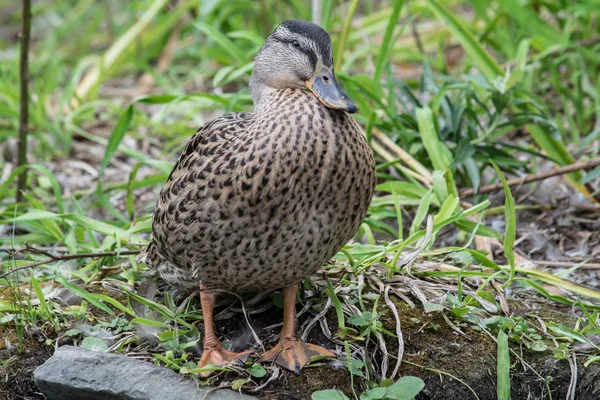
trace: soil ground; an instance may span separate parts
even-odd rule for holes
[[[418,305],[413,309],[396,297],[392,297],[400,313],[405,349],[400,375],[415,375],[425,380],[425,388],[417,399],[475,399],[474,391],[481,400],[496,398],[496,343],[486,334],[472,329],[467,325],[454,321],[466,335],[459,334],[446,323],[440,313],[427,314]],[[550,209],[519,213],[520,227],[518,237],[523,237],[517,248],[518,252],[533,259],[551,259],[558,253],[558,260],[597,257],[599,244],[597,212],[568,207],[561,209]],[[540,352],[530,351],[511,342],[512,348],[523,360],[511,355],[511,387],[513,400],[534,399],[566,398],[572,379],[572,367],[567,359],[557,360],[550,351]],[[19,355],[15,348],[0,347],[0,399],[13,400],[43,399],[32,381],[33,370],[52,355],[53,347],[46,344],[45,337],[39,333],[26,338],[26,352]],[[329,388],[341,389],[352,399],[351,379],[342,362],[331,362],[305,368],[299,376],[282,370],[279,378],[268,384],[257,393],[248,389],[248,393],[266,399],[309,399],[313,391]],[[557,321],[567,326],[574,326],[576,318],[570,307],[532,298],[510,303],[512,314],[540,318],[545,322]],[[600,367],[596,362],[584,368],[585,355],[578,354],[576,372],[577,376],[575,398],[579,400],[600,400]],[[282,315],[280,308],[273,307],[268,311],[251,316],[254,329],[280,323]],[[217,322],[219,332],[225,337],[244,336],[238,332],[245,330],[238,317],[230,320]],[[570,278],[594,287],[599,277],[598,270],[579,271]],[[319,329],[314,328],[308,341],[330,348],[334,346]],[[382,307],[382,321],[386,330],[395,331],[394,318]],[[272,344],[279,329],[258,332],[265,344]],[[353,376],[354,390],[359,394],[367,388],[365,379]],[[331,310],[326,316],[331,332],[337,330],[335,313]],[[385,337],[389,355],[397,352],[396,339]],[[214,384],[229,382],[237,379],[235,373],[221,375]],[[262,379],[254,379],[257,386],[267,381],[268,376]],[[309,316],[300,318],[300,324]]]
[[[416,398],[421,400],[430,399],[476,399],[471,390],[482,400],[496,398],[496,343],[484,333],[463,327],[466,337],[457,333],[445,322],[440,313],[425,314],[418,306],[413,309],[401,301],[395,301],[400,313],[405,346],[404,362],[400,370],[400,375],[411,375],[421,377],[425,382],[425,390]],[[518,360],[512,355],[511,381],[512,399],[550,399],[545,383],[540,377],[549,377],[549,385],[553,398],[565,398],[571,381],[571,370],[568,360],[556,360],[550,351],[540,352],[529,351],[512,343],[512,348],[521,356],[523,361]],[[280,377],[257,393],[251,391],[247,393],[269,400],[308,400],[313,391],[328,388],[338,388],[352,398],[350,375],[340,362],[331,363],[305,368],[299,376],[282,370]],[[16,357],[2,368],[0,386],[0,399],[13,400],[43,399],[33,383],[32,376],[34,369],[52,355],[52,348],[31,337],[27,342],[27,351],[19,356],[14,350],[0,349],[0,360],[8,360],[12,357]],[[593,363],[587,368],[582,365],[583,356],[578,358],[577,365],[577,388],[575,398],[579,400],[597,400],[600,396],[600,367]],[[543,303],[528,305],[531,314],[535,314],[547,322],[551,320],[564,322],[573,320],[569,307],[559,308]],[[279,322],[282,313],[278,310],[258,316],[254,322],[262,326]],[[333,346],[316,328],[309,341],[327,346]],[[354,376],[354,388],[358,394],[366,389],[366,381]],[[384,329],[395,330],[393,319],[383,311]],[[397,347],[395,340],[386,340],[390,354],[395,354]],[[219,331],[238,328],[235,323],[221,323]],[[335,313],[327,314],[328,325],[335,331]],[[235,379],[235,373],[225,374],[214,384]],[[457,380],[445,374],[452,374]]]

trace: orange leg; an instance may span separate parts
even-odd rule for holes
[[[259,361],[263,362],[267,361],[274,362],[280,366],[299,374],[301,369],[309,362],[312,356],[321,355],[329,357],[336,357],[332,352],[318,345],[308,344],[301,341],[296,337],[295,330],[295,308],[297,289],[297,285],[287,286],[283,291],[284,299],[284,320],[279,342],[273,349],[260,356]]]
[[[222,344],[217,337],[214,331],[213,324],[213,312],[215,301],[214,296],[209,293],[205,285],[201,284],[200,288],[201,306],[203,311],[204,325],[204,337],[203,352],[198,365],[199,368],[209,365],[214,365],[218,366],[234,364],[242,364],[247,360],[250,355],[254,354],[254,350],[249,350],[239,353],[232,352],[224,349]],[[201,372],[200,376],[207,377],[211,375],[211,371]]]

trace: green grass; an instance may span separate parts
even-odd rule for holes
[[[480,187],[499,177],[537,171],[543,161],[563,165],[598,157],[600,100],[598,7],[593,0],[535,2],[497,1],[322,1],[322,23],[332,35],[338,77],[361,110],[357,117],[376,155],[379,184],[368,215],[357,236],[365,241],[346,246],[328,269],[337,286],[328,281],[327,292],[338,320],[337,338],[347,346],[375,346],[381,338],[397,338],[381,326],[382,293],[360,282],[376,276],[386,288],[396,279],[443,279],[450,288],[459,288],[442,304],[426,302],[427,306],[498,334],[498,397],[508,398],[510,357],[504,340],[497,297],[488,284],[502,282],[513,292],[534,292],[547,301],[573,305],[584,314],[578,327],[557,326],[550,333],[572,352],[572,341],[587,341],[598,332],[599,292],[555,275],[517,265],[513,252],[517,225],[514,200],[505,186],[506,205],[494,210],[506,213],[506,232],[498,232],[485,223],[491,203],[482,196],[461,200],[457,189]],[[223,112],[252,110],[247,84],[254,56],[271,29],[286,18],[312,18],[303,1],[284,5],[273,0],[195,1],[134,0],[124,8],[117,1],[59,1],[34,5],[30,100],[30,166],[13,169],[8,157],[0,157],[0,274],[48,258],[43,252],[25,251],[13,255],[9,249],[33,246],[55,255],[135,250],[147,243],[156,194],[167,177],[176,155],[197,127]],[[158,302],[139,297],[131,290],[146,271],[133,257],[107,256],[48,262],[1,277],[0,328],[15,334],[21,344],[32,325],[44,327],[51,341],[66,332],[77,341],[87,334],[70,330],[92,310],[108,314],[101,326],[123,337],[110,348],[119,351],[138,340],[132,333],[135,325],[155,329],[164,352],[156,355],[156,361],[182,372],[195,371],[187,350],[198,343],[200,312],[191,302],[181,306],[168,297]],[[0,148],[7,156],[16,136],[18,120],[18,45],[1,34],[0,51]],[[353,376],[361,374],[373,383],[361,398],[395,398],[395,390],[374,378],[379,367],[366,359],[346,363]],[[569,174],[570,185],[588,197],[597,195],[598,170]],[[493,261],[474,246],[476,236],[501,240],[507,263]],[[19,27],[19,10],[5,0],[0,1],[5,26]],[[50,292],[59,285],[82,299],[80,305],[64,306]],[[14,204],[16,176],[28,169],[26,202]],[[475,278],[484,283],[471,295],[462,294],[461,280]],[[455,269],[420,270],[420,261],[450,262]],[[153,79],[149,91],[136,93],[142,73]],[[345,286],[356,300],[351,307],[334,290]],[[102,283],[112,286],[122,298],[92,290]],[[441,245],[443,232],[458,231],[453,245]],[[258,372],[249,370],[236,385],[250,385]],[[451,61],[450,48],[464,48],[464,56]],[[541,346],[537,338],[525,337],[530,347]],[[141,303],[150,314],[140,315],[134,303]],[[597,351],[586,358],[587,363],[600,361]],[[550,285],[568,291],[560,294],[547,290]],[[160,57],[171,58],[160,68]],[[73,184],[81,176],[88,183]]]

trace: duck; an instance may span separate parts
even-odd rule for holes
[[[295,333],[295,310],[299,283],[308,279],[352,239],[366,216],[375,189],[376,177],[374,156],[360,127],[352,116],[359,108],[341,88],[334,72],[331,37],[322,27],[308,21],[288,20],[277,26],[257,53],[249,84],[254,108],[253,112],[228,113],[206,123],[191,138],[183,149],[158,197],[152,221],[152,239],[140,258],[165,281],[178,290],[189,291],[199,290],[204,324],[203,350],[198,366],[242,364],[255,352],[251,349],[236,353],[225,349],[214,330],[213,313],[216,297],[223,291],[236,294],[281,289],[283,293],[283,324],[278,343],[270,350],[258,355],[257,362],[271,362],[298,374],[313,356],[336,357],[332,350],[300,340]]]

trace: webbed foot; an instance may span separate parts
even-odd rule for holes
[[[273,362],[282,367],[299,374],[301,369],[310,361],[311,357],[320,355],[328,357],[336,357],[333,353],[321,346],[302,342],[297,337],[287,337],[282,340],[272,349],[259,357],[258,362]]]
[[[242,366],[250,356],[257,353],[253,350],[248,350],[238,353],[229,351],[221,347],[216,348],[206,348],[204,349],[200,360],[198,364],[198,368],[201,368],[207,365],[223,366],[234,365]],[[211,375],[214,371],[206,371],[199,374],[205,378]]]

